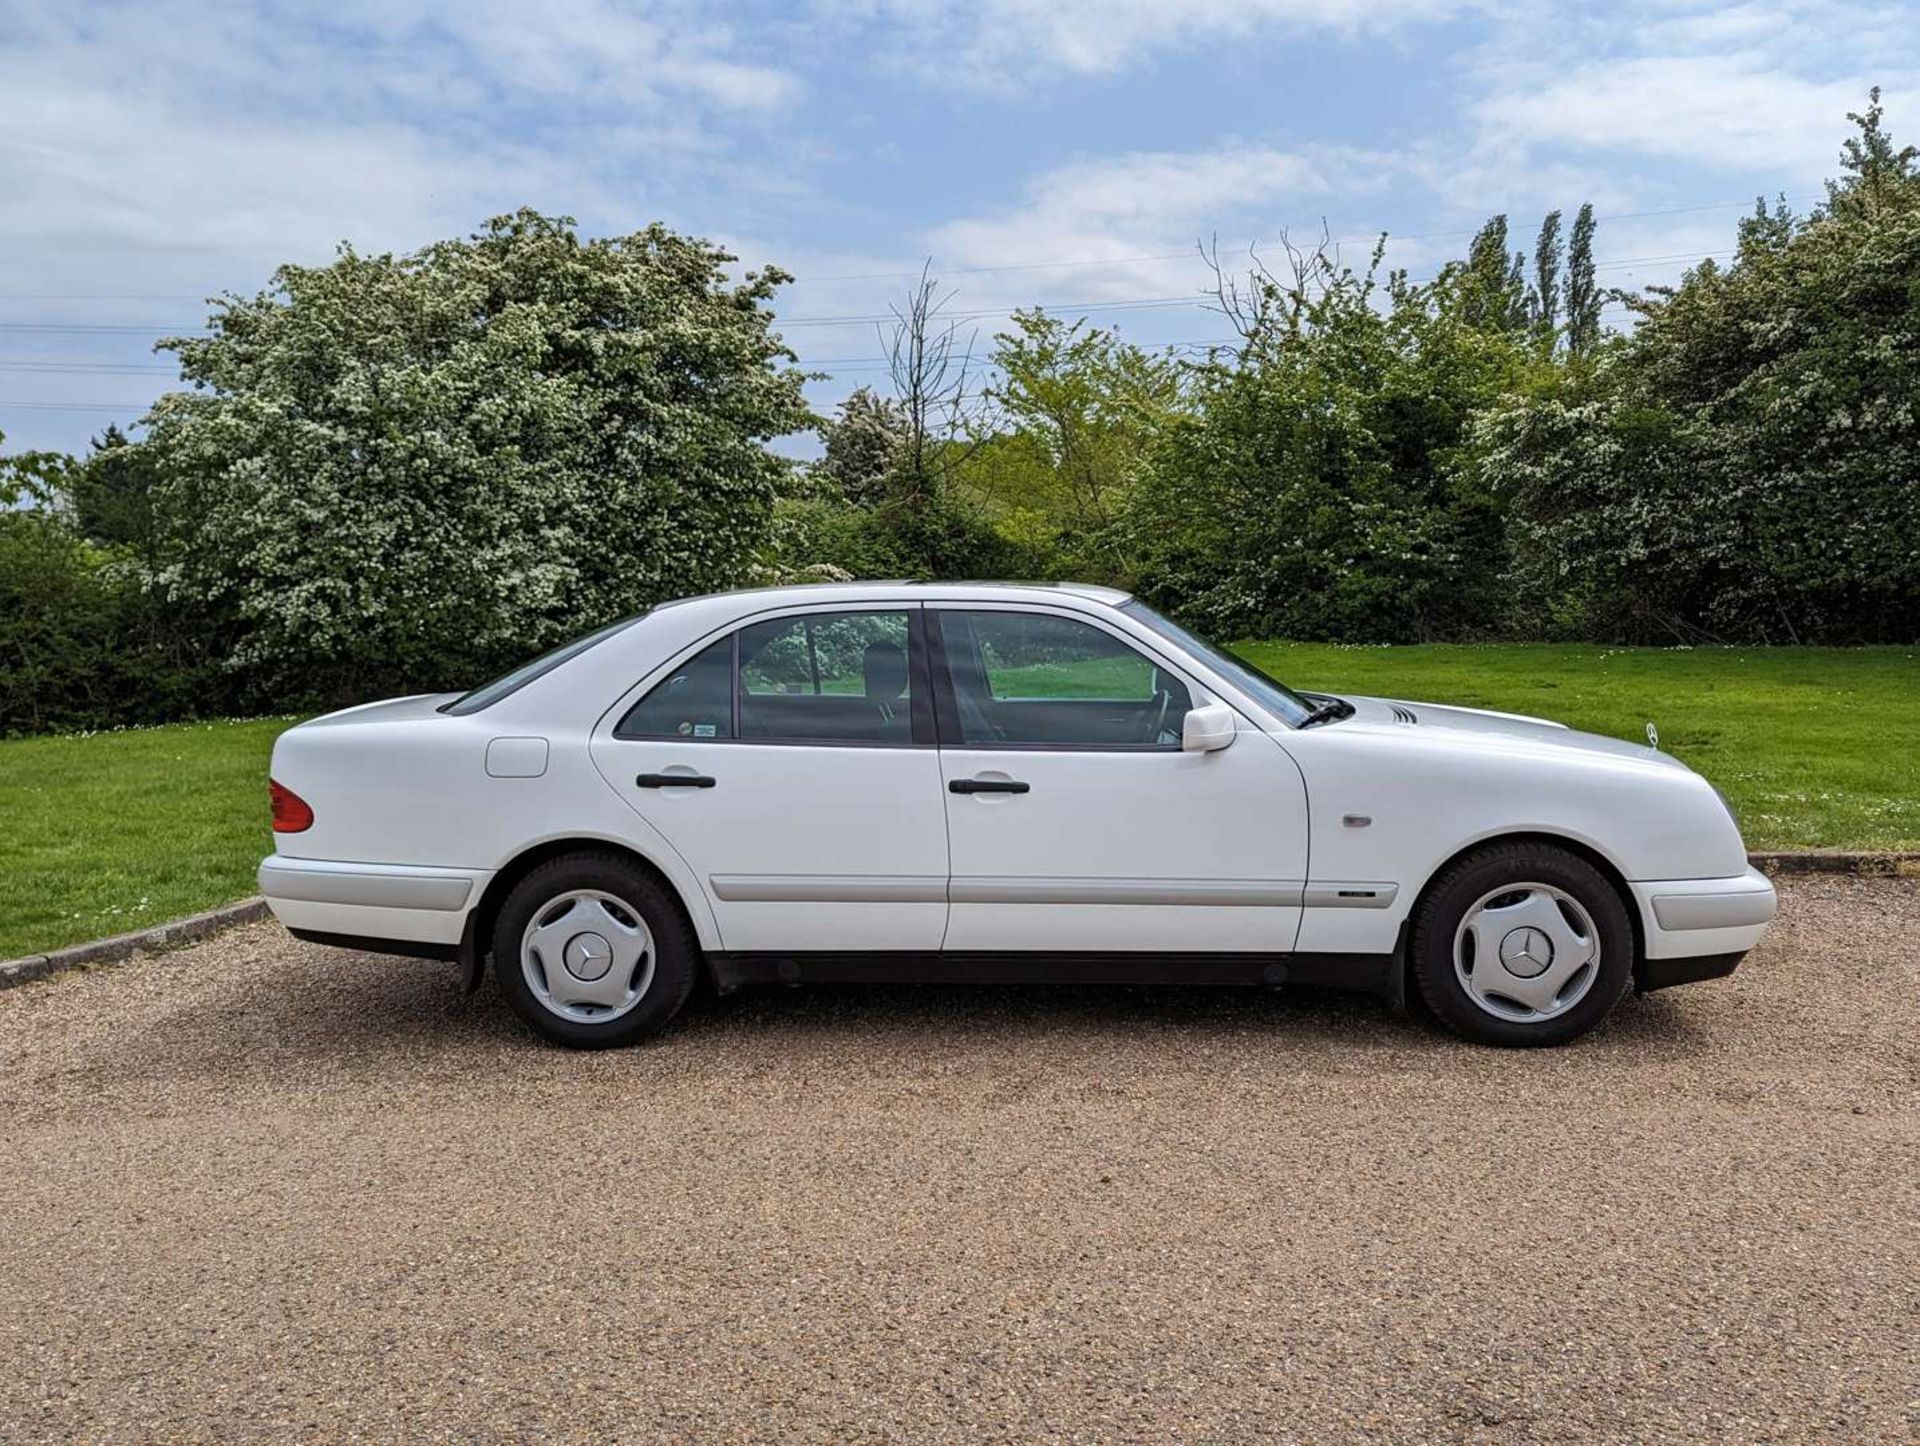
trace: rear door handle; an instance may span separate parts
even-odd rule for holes
[[[638,787],[651,789],[666,788],[691,788],[708,789],[716,786],[718,780],[709,776],[693,774],[659,773],[642,773],[635,778]]]
[[[1030,785],[1023,781],[987,779],[954,779],[949,784],[950,791],[956,794],[998,793],[1011,794],[1027,794],[1030,790]]]

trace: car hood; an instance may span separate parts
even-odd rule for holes
[[[1443,731],[1468,744],[1476,734],[1489,743],[1524,744],[1553,749],[1605,754],[1685,768],[1679,761],[1644,744],[1573,730],[1558,722],[1522,715],[1432,703],[1347,695],[1342,695],[1357,711],[1347,722],[1325,726],[1363,724],[1372,728],[1400,728]]]

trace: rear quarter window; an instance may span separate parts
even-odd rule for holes
[[[644,618],[643,612],[621,620],[551,650],[443,706],[439,711],[454,716],[463,716],[481,711]]]

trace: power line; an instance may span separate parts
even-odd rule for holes
[[[103,373],[175,376],[179,369],[170,366],[106,363],[61,359],[32,360],[0,359],[0,371],[15,371],[57,373]]]
[[[132,402],[117,404],[93,403],[21,401],[0,400],[0,409],[76,412],[112,412],[145,411],[152,405],[151,401]]]
[[[977,320],[1010,315],[1015,310],[1075,311],[1084,314],[1206,305],[1210,297],[1198,293],[1186,296],[1050,302],[942,312],[941,320]],[[204,327],[185,326],[82,323],[0,322],[0,331],[35,334],[120,335],[204,334]],[[890,311],[882,313],[774,317],[779,328],[873,324],[885,324],[899,319]],[[1635,265],[1730,256],[1731,250],[1698,253],[1684,253],[1622,258],[1596,264],[1596,272]]]
[[[975,267],[932,269],[933,277],[984,274],[1090,266],[1111,266],[1163,260],[1192,259],[1198,252],[1192,248],[1178,252],[1148,253],[1114,257],[1064,259],[1054,261]],[[1754,201],[1748,200],[1594,216],[1596,223],[1750,208]],[[859,280],[911,278],[923,274],[920,269],[844,274],[812,277],[797,274],[796,281],[819,284]],[[1384,230],[1389,243],[1445,239],[1476,235],[1479,227],[1449,231],[1402,234]],[[1382,232],[1328,239],[1328,245],[1370,244],[1379,240]],[[1255,241],[1251,247],[1275,243]]]
[[[1109,301],[1071,301],[1051,303],[1023,303],[1008,307],[942,311],[938,315],[938,321],[976,320],[1011,315],[1014,310],[1074,311],[1080,314],[1186,306],[1207,306],[1215,301],[1210,293],[1198,293],[1184,297],[1159,297]],[[775,318],[777,327],[824,325],[883,324],[900,319],[894,312],[868,314],[824,315]],[[1619,258],[1594,266],[1596,271],[1679,260],[1695,260],[1732,255],[1731,250]],[[1415,280],[1421,282],[1434,280],[1438,272]]]
[[[101,324],[0,322],[0,331],[31,333],[60,333],[154,336],[165,334],[202,333],[206,330],[203,326]]]
[[[153,300],[205,302],[213,298],[201,293],[71,293],[49,292],[0,292],[0,300],[148,301]]]
[[[1015,310],[1040,310],[1088,314],[1217,306],[1217,299],[1205,292],[1184,296],[1077,302],[1033,303],[1003,307],[941,312],[940,321],[988,320],[1012,315]],[[158,375],[176,373],[175,367],[126,364],[93,364],[76,361],[0,361],[0,371]],[[0,331],[124,335],[151,335],[155,332],[139,326],[0,322]],[[892,311],[884,313],[774,318],[776,328],[884,324],[900,320]],[[1677,261],[1695,261],[1732,256],[1732,250],[1680,253],[1622,258],[1595,264],[1595,272]],[[799,359],[800,368],[835,367],[841,375],[885,371],[890,364],[886,357]],[[147,403],[116,405],[83,403],[15,402],[0,405],[35,410],[114,411],[145,407]],[[1231,345],[1232,341],[1163,343],[1170,347]],[[1617,308],[1621,303],[1609,302],[1603,310]],[[1718,209],[1703,207],[1685,210]]]

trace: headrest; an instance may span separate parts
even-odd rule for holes
[[[908,684],[908,665],[905,651],[897,644],[887,641],[877,641],[866,646],[863,657],[863,671],[865,694],[870,701],[891,702],[905,694]]]

